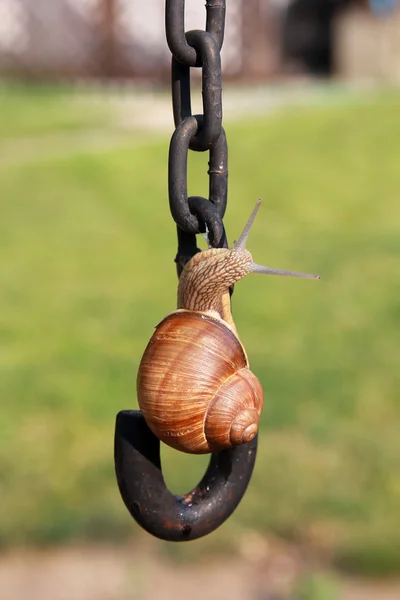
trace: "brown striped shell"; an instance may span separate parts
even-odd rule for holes
[[[157,327],[143,355],[137,377],[137,394],[140,408],[149,427],[158,438],[169,446],[187,453],[200,454],[216,451],[250,441],[256,435],[263,404],[263,390],[256,376],[249,370],[247,357],[244,348],[234,333],[222,320],[207,313],[179,309],[165,318]]]

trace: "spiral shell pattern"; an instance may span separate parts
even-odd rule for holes
[[[201,312],[178,310],[165,318],[157,327],[143,355],[137,376],[137,390],[139,406],[149,427],[160,440],[172,447],[187,453],[200,454],[216,451],[250,441],[257,433],[260,415],[263,407],[263,391],[260,383],[248,367],[247,357],[243,347],[233,332],[222,320]]]

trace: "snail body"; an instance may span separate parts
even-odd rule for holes
[[[187,263],[181,274],[178,289],[178,307],[176,311],[166,316],[157,326],[145,350],[138,370],[137,389],[139,406],[150,429],[162,441],[172,447],[187,453],[200,454],[217,451],[248,442],[256,436],[264,401],[263,389],[257,377],[251,372],[246,352],[239,339],[230,309],[229,287],[251,272],[308,277],[313,276],[261,267],[253,262],[251,254],[245,247],[250,228],[259,207],[258,202],[238,242],[230,249],[210,249],[198,253]]]

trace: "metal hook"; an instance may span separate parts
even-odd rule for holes
[[[154,536],[167,541],[188,541],[202,537],[216,530],[234,511],[243,497],[249,483],[255,463],[257,447],[257,435],[252,441],[237,447],[212,454],[208,468],[202,480],[192,491],[183,496],[177,496],[170,492],[165,483],[162,472],[160,456],[160,441],[149,429],[140,410],[125,410],[118,413],[116,420],[114,453],[116,476],[120,492],[125,505],[132,516],[141,527]]]

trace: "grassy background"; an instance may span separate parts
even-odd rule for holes
[[[400,253],[399,168],[400,143],[399,94],[392,92],[350,101],[283,109],[269,116],[226,125],[230,154],[229,205],[225,221],[230,241],[238,235],[259,196],[265,199],[250,237],[249,248],[257,262],[277,267],[321,273],[321,282],[252,276],[237,284],[233,300],[234,317],[254,371],[263,383],[266,397],[256,469],[247,494],[232,518],[213,535],[183,547],[159,543],[166,551],[190,558],[203,551],[233,551],[242,533],[253,529],[312,543],[345,569],[375,574],[396,571],[400,565],[400,426],[399,395]],[[0,235],[0,544],[4,546],[60,542],[78,539],[122,539],[139,531],[122,504],[116,485],[112,460],[114,419],[119,409],[136,407],[135,380],[139,359],[156,323],[174,308],[176,291],[175,257],[176,241],[166,196],[168,135],[160,135],[138,145],[136,133],[99,154],[80,147],[79,140],[65,157],[52,157],[47,143],[72,129],[84,141],[86,132],[96,126],[111,134],[118,128],[107,101],[102,107],[54,91],[3,91],[1,96]],[[175,492],[183,493],[198,482],[208,458],[190,457],[163,448],[166,480]],[[207,195],[206,155],[190,155],[190,193]],[[34,136],[36,150],[29,160],[17,148],[23,149],[25,136]]]

